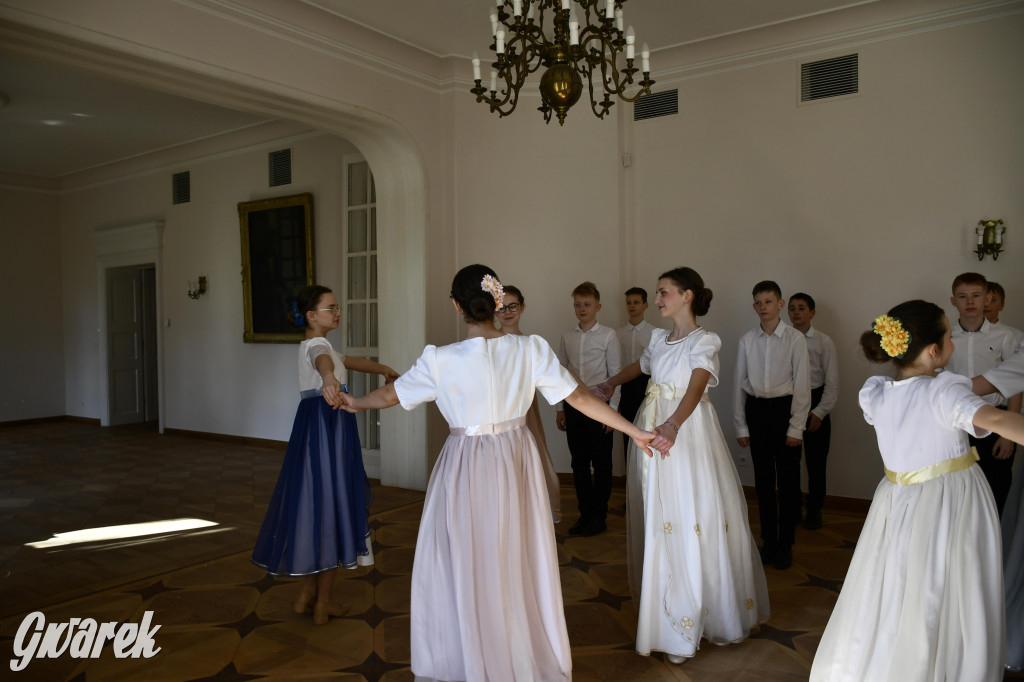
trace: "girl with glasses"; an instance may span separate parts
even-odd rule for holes
[[[383,375],[389,384],[399,376],[392,368],[365,358],[343,356],[334,350],[325,335],[339,326],[341,314],[337,299],[329,288],[314,285],[304,288],[293,303],[289,323],[305,330],[305,340],[300,343],[298,357],[300,402],[278,480],[252,555],[252,562],[276,576],[306,577],[293,609],[302,614],[312,605],[315,624],[326,624],[330,616],[342,616],[348,609],[329,602],[337,567],[353,568],[374,563],[367,514],[372,495],[363,465],[361,448],[354,416],[337,408],[341,405],[340,396],[347,391],[347,369]]]
[[[556,524],[561,520],[560,503],[560,484],[547,444],[538,402],[536,395],[526,416],[526,426],[533,435],[542,461],[550,501],[552,517]],[[504,285],[503,305],[495,311],[503,333],[520,336],[524,334],[519,330],[519,320],[525,310],[525,304],[522,292],[514,285]]]

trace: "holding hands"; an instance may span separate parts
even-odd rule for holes
[[[609,402],[614,392],[614,385],[606,381],[589,388],[596,394],[596,395],[606,402]]]

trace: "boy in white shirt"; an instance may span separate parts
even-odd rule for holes
[[[790,296],[788,311],[793,327],[804,335],[807,347],[811,393],[811,407],[804,435],[804,451],[808,480],[807,511],[803,526],[809,530],[816,530],[822,527],[821,511],[826,491],[826,464],[830,446],[831,424],[830,414],[834,407],[838,396],[838,368],[836,347],[830,337],[811,326],[811,321],[816,314],[815,301],[808,293],[797,293]]]
[[[1019,347],[1024,342],[1024,332],[999,321],[999,315],[1005,307],[1005,289],[997,282],[987,281],[988,295],[984,307],[984,315],[991,325],[1005,328],[1010,330],[1014,335]]]
[[[959,274],[953,281],[951,302],[960,314],[957,322],[952,325],[953,354],[945,369],[972,379],[994,368],[1012,357],[1018,346],[1015,335],[1009,328],[992,324],[984,317],[984,307],[988,294],[988,283],[982,274],[971,272]],[[980,458],[978,463],[992,490],[998,510],[1001,515],[1011,485],[1015,443],[994,433],[984,438],[969,437],[970,444],[975,447]],[[982,396],[988,404],[1020,414],[1023,398],[1020,393],[1010,396],[995,392]]]
[[[648,307],[647,294],[646,290],[640,287],[632,287],[625,292],[628,323],[616,331],[620,349],[621,366],[627,366],[638,360],[648,345],[655,327],[645,320],[644,315]],[[651,375],[641,373],[638,377],[621,385],[621,398],[619,406],[619,413],[632,423],[637,413],[645,397],[647,385]],[[624,437],[624,452],[630,439]]]
[[[793,560],[792,547],[795,540],[795,525],[800,513],[801,499],[800,463],[802,441],[811,401],[806,341],[802,333],[781,322],[780,314],[785,305],[779,286],[773,281],[761,281],[753,289],[753,307],[760,320],[760,325],[741,337],[737,357],[734,396],[734,423],[739,446],[751,448],[763,543],[760,551],[762,563],[772,563],[779,570],[790,568]]]
[[[612,456],[613,438],[611,429],[579,412],[567,403],[563,403],[563,409],[556,413],[556,426],[566,433],[571,456],[571,464],[581,518],[568,531],[570,535],[592,536],[602,533],[606,528],[607,509],[612,487]],[[596,316],[601,307],[599,291],[592,282],[583,282],[573,290],[574,310],[578,323],[576,327],[563,333],[557,355],[561,363],[578,377],[585,386],[592,387],[603,382],[620,371],[619,345],[614,331],[597,323]],[[609,402],[610,407],[617,409],[620,393],[617,387]]]

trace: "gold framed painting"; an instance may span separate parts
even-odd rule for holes
[[[296,343],[305,338],[304,332],[290,324],[292,302],[303,287],[314,283],[313,231],[313,196],[309,193],[238,203],[240,221],[244,318],[243,341],[249,343]]]

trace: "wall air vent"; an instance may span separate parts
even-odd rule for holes
[[[634,121],[677,114],[678,110],[678,89],[654,93],[646,96],[640,97],[634,105]]]
[[[859,93],[859,72],[858,53],[839,57],[809,63],[801,64],[801,101],[805,102]]]
[[[268,153],[269,173],[269,187],[291,184],[291,149],[289,148]]]
[[[190,203],[190,171],[184,171],[172,175],[172,200],[173,204]]]

